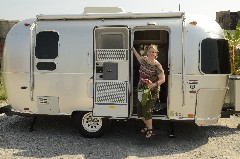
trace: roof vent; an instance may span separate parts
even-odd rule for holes
[[[118,7],[85,7],[84,10],[83,14],[84,12],[84,14],[93,13],[120,13],[124,12],[122,8]]]

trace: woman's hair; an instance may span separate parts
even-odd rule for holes
[[[153,44],[150,44],[147,48],[146,53],[149,49],[154,48],[152,49],[156,50],[157,54],[159,51],[158,50],[158,46]],[[158,57],[158,53],[155,58],[156,60]]]
[[[151,44],[147,47],[147,51],[152,48],[158,52],[160,52],[158,50],[158,46],[156,45]]]

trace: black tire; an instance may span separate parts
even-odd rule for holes
[[[95,117],[92,116],[92,112],[76,112],[74,115],[74,119],[75,125],[79,132],[85,137],[92,138],[96,138],[101,137],[104,133],[106,129],[108,126],[108,119],[105,118]]]

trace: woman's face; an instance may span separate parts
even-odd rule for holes
[[[156,52],[158,51],[153,48],[150,48],[147,52],[147,56],[150,57],[155,58],[156,57],[158,52]]]

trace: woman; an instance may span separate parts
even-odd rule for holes
[[[144,90],[145,96],[146,97],[143,96],[142,100],[138,102],[138,106],[137,109],[138,113],[138,117],[142,118],[143,121],[145,125],[145,128],[140,131],[146,135],[146,138],[150,138],[154,135],[152,129],[153,131],[152,120],[152,113],[153,107],[156,101],[159,97],[160,85],[165,82],[165,76],[164,71],[161,64],[156,60],[158,56],[158,50],[156,45],[150,45],[148,46],[147,51],[147,56],[140,56],[137,52],[133,46],[131,50],[135,55],[140,65],[139,73],[140,77],[138,85],[138,90]]]

